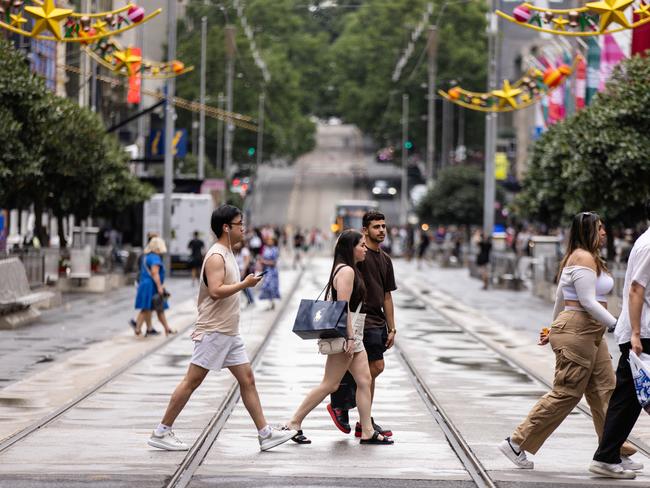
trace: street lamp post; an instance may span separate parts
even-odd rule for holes
[[[175,110],[174,112],[173,98],[175,95],[175,77],[169,77],[166,82],[166,93],[167,97],[165,111],[165,146],[164,169],[164,191],[163,214],[163,237],[169,247],[171,241],[171,220],[174,153],[173,155],[174,124]],[[176,56],[176,0],[167,0],[168,54],[168,62],[172,62]],[[164,264],[167,270],[170,270],[171,261],[169,253],[166,253],[164,257],[165,261]]]
[[[407,207],[408,203],[407,194],[408,190],[407,186],[407,165],[408,161],[407,152],[407,145],[409,134],[409,94],[403,94],[402,99],[402,147],[401,151],[402,157],[401,190],[400,209],[400,225],[407,225],[407,215],[408,211]]]
[[[206,92],[206,62],[207,40],[207,17],[203,16],[201,20],[201,49],[200,72],[200,107],[198,151],[198,179],[201,180],[205,178],[205,114]]]
[[[486,116],[485,143],[485,163],[484,186],[484,202],[483,231],[486,238],[492,235],[494,226],[495,188],[495,158],[496,146],[497,114],[488,112]],[[494,14],[495,0],[490,0],[490,7],[488,17],[488,27],[487,31],[488,43],[488,93],[496,89],[496,71],[497,65],[496,54],[497,16]]]
[[[256,160],[257,170],[258,172],[263,158],[263,135],[264,129],[265,105],[265,95],[264,90],[259,96],[258,124],[256,156]]]
[[[230,115],[233,110],[233,89],[234,67],[234,62],[236,50],[235,37],[235,27],[229,24],[225,29],[226,68],[226,110]],[[234,133],[234,125],[230,116],[226,122],[224,145],[225,154],[224,175],[226,182],[226,188],[228,187],[230,174],[232,163],[232,144]]]
[[[435,132],[435,98],[436,62],[437,40],[437,30],[435,26],[429,26],[429,34],[427,47],[428,59],[428,79],[427,102],[428,111],[427,122],[427,147],[426,156],[427,183],[430,188],[432,186],[434,175]]]

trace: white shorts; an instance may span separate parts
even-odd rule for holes
[[[217,332],[203,334],[202,339],[194,340],[194,351],[191,359],[191,363],[209,370],[220,370],[223,368],[245,364],[250,362],[246,351],[242,337],[239,335],[230,336]]]

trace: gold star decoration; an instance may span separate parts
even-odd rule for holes
[[[566,26],[569,22],[568,20],[562,17],[553,17],[552,22],[558,30],[566,31]]]
[[[102,20],[98,20],[97,22],[93,24],[93,27],[96,31],[97,35],[102,35],[107,32],[106,28],[108,24]]]
[[[140,63],[142,59],[139,55],[132,54],[131,48],[127,48],[127,49],[120,51],[115,52],[113,55],[117,63],[115,69],[117,72],[122,66],[126,67],[129,74],[133,74],[133,63]]]
[[[22,24],[26,23],[28,20],[22,16],[22,15],[19,11],[19,13],[10,15],[11,20],[10,25],[16,27],[20,29],[22,26]]]
[[[641,2],[638,9],[634,10],[635,15],[636,14],[642,19],[649,17],[650,17],[650,4],[642,3]]]
[[[613,21],[626,28],[630,28],[629,23],[623,11],[631,4],[635,1],[633,0],[602,0],[597,2],[587,3],[585,6],[591,11],[600,14],[600,31],[603,32]]]
[[[30,6],[24,7],[24,10],[30,14],[36,20],[33,28],[30,34],[34,37],[46,29],[50,31],[59,42],[62,38],[61,33],[61,29],[59,22],[70,15],[74,11],[71,9],[65,9],[57,8],[54,3],[54,0],[45,0],[43,6]]]
[[[518,88],[512,88],[508,80],[504,80],[502,90],[494,90],[491,94],[499,98],[499,107],[503,107],[507,103],[514,108],[517,108],[517,102],[515,97],[522,93],[522,90]]]

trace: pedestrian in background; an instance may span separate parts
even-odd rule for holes
[[[358,265],[366,290],[365,298],[361,312],[365,315],[363,342],[367,355],[371,377],[371,403],[374,399],[376,378],[385,370],[384,353],[393,346],[396,334],[392,293],[396,288],[392,260],[380,247],[387,234],[387,228],[384,215],[377,211],[370,211],[365,213],[362,219],[363,231],[367,250],[365,260]],[[341,381],[338,390],[331,395],[331,403],[326,407],[337,428],[346,434],[351,432],[348,411],[356,406],[356,385],[353,377],[348,370]],[[371,416],[372,428],[387,437],[392,436],[392,431],[375,423]],[[355,437],[361,437],[362,428],[358,421],[355,428]]]
[[[632,479],[635,475],[632,470],[644,469],[642,464],[633,462],[624,455],[621,447],[633,429],[641,411],[628,359],[631,349],[638,355],[643,352],[650,355],[650,228],[638,238],[629,254],[623,290],[622,310],[615,329],[615,334],[621,353],[616,371],[616,386],[609,403],[606,416],[603,435],[589,469],[590,471],[603,476]],[[650,223],[650,199],[645,205],[646,218]]]
[[[478,252],[476,260],[476,265],[478,266],[483,284],[482,290],[487,290],[489,283],[489,270],[490,256],[492,247],[491,236],[486,236],[481,231],[478,243]]]
[[[251,254],[244,239],[239,243],[232,245],[240,272],[241,279],[244,279],[248,275],[251,268]],[[254,300],[251,288],[248,287],[243,290],[249,306],[254,304]]]
[[[157,331],[150,327],[152,314],[155,309],[158,318],[163,326],[166,336],[177,332],[169,327],[164,311],[169,308],[167,301],[167,294],[163,286],[165,279],[165,270],[162,257],[167,251],[166,245],[163,239],[159,237],[153,237],[145,249],[140,271],[139,283],[134,307],[139,310],[134,329],[136,335],[140,335],[143,321],[147,323],[146,335],[158,335]]]
[[[172,426],[195,390],[200,386],[210,370],[228,368],[238,382],[242,400],[257,429],[260,449],[266,451],[287,441],[296,435],[296,431],[271,428],[265,418],[256,387],[253,371],[240,332],[240,317],[239,292],[245,288],[254,287],[263,278],[250,274],[242,281],[232,247],[244,239],[244,224],[241,211],[234,206],[224,205],[214,211],[211,217],[211,227],[218,240],[208,251],[202,267],[198,301],[198,316],[192,336],[194,350],[186,375],[175,389],[161,422],[152,433],[148,442],[150,446],[165,450],[178,451],[189,450],[188,446],[175,436]]]
[[[266,240],[262,255],[258,261],[261,263],[263,272],[265,273],[259,296],[259,300],[269,300],[270,304],[268,310],[273,310],[275,307],[274,299],[280,299],[279,278],[279,274],[277,266],[279,257],[279,250],[277,244],[277,238],[270,236]]]
[[[357,266],[367,256],[364,235],[352,229],[342,232],[336,244],[334,260],[328,281],[326,292],[326,299],[339,300],[348,302],[348,319],[345,352],[327,355],[324,374],[320,384],[309,392],[285,427],[298,431],[293,441],[300,444],[312,443],[304,434],[301,427],[303,419],[330,394],[336,391],[346,371],[350,371],[356,383],[356,401],[358,406],[361,424],[361,444],[393,444],[392,440],[374,429],[371,418],[371,377],[363,341],[365,314],[358,313],[353,324],[354,311],[360,309],[366,294],[366,288]]]
[[[199,238],[199,231],[194,231],[193,238],[188,244],[188,248],[190,249],[190,257],[189,266],[191,270],[192,280],[192,286],[198,283],[199,275],[203,260],[203,252],[205,248],[205,242]]]
[[[599,216],[593,212],[581,212],[574,216],[570,232],[568,247],[560,265],[552,325],[548,334],[540,333],[540,345],[550,342],[556,357],[556,364],[553,389],[539,400],[522,423],[499,446],[500,451],[517,466],[526,469],[533,469],[534,463],[527,459],[526,452],[535,454],[548,438],[576,406],[584,395],[589,405],[598,439],[602,437],[607,405],[615,384],[610,355],[603,335],[617,320],[607,309],[607,296],[613,288],[614,281],[600,255],[600,249],[606,244],[606,232]],[[626,447],[624,454],[629,456],[635,451]]]

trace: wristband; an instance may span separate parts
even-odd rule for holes
[[[356,339],[352,338],[346,338],[346,341],[353,341]]]

